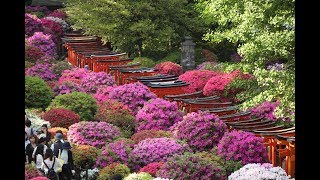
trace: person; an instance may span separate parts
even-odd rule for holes
[[[29,143],[30,143],[27,132],[25,132],[25,150],[27,146]]]
[[[28,118],[25,120],[25,130],[27,133],[28,137],[30,137],[30,135],[35,134],[33,128],[31,126],[32,123],[31,122]]]
[[[45,134],[46,142],[49,143],[47,142],[51,141],[51,134],[48,130],[47,124],[43,124],[41,127],[41,130],[42,134]]]
[[[33,152],[37,145],[38,137],[36,135],[32,134],[33,135],[30,135],[29,139],[30,143],[26,146],[26,159],[28,164],[30,164],[32,161],[32,156]]]
[[[42,163],[44,159],[43,160],[44,154],[44,145],[40,143],[39,143],[35,149],[34,161],[38,170],[42,171],[41,166],[42,168]]]
[[[57,133],[55,136],[55,141],[51,146],[51,148],[55,156],[58,157],[59,151],[59,149],[62,149],[62,144],[64,144],[60,141],[63,139],[63,135],[61,133]]]
[[[72,171],[74,168],[73,159],[73,155],[71,149],[70,143],[68,142],[64,142],[62,146],[62,150],[60,156],[60,158],[64,160],[64,163],[62,167],[61,178],[61,179],[65,179],[66,178],[67,180],[71,180],[72,176]]]
[[[43,155],[45,153],[47,148],[48,148],[46,144],[46,138],[42,137],[40,137],[38,141],[38,145],[37,146],[34,150],[32,156],[33,158],[37,157],[35,155],[39,144],[43,144],[44,146],[43,151]]]
[[[51,180],[59,180],[58,173],[58,168],[62,166],[54,155],[52,150],[49,148],[48,148],[45,153],[44,158],[44,162],[43,160],[41,168],[44,173],[47,177],[49,176],[53,176],[49,170],[52,169],[56,173],[54,177],[50,177]]]

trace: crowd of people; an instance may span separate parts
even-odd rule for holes
[[[64,139],[63,134],[61,130],[56,131],[53,139],[51,134],[48,130],[47,124],[43,124],[40,131],[35,131],[31,126],[31,122],[25,114],[25,163],[30,164],[34,163],[37,168],[42,174],[50,179],[57,180],[65,180],[63,179],[71,180],[74,169],[73,161],[72,148],[69,142]]]

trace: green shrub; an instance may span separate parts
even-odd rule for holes
[[[99,171],[99,175],[97,179],[98,180],[107,180],[111,179],[112,176],[116,174],[120,174],[123,177],[125,177],[130,174],[130,170],[126,165],[117,163],[113,163],[105,167]]]
[[[128,64],[140,63],[141,65],[139,66],[144,67],[148,67],[150,68],[155,66],[156,64],[157,63],[153,60],[149,58],[145,57],[135,57],[133,61]]]
[[[38,77],[25,76],[25,108],[40,108],[45,109],[50,103],[53,96],[53,93],[51,89],[44,80]]]
[[[174,51],[165,56],[160,62],[170,61],[174,63],[180,64],[181,56],[181,51],[179,50],[175,51]]]
[[[74,112],[80,116],[80,121],[87,120],[92,120],[98,108],[96,100],[90,95],[83,92],[75,92],[67,94],[59,95],[54,98],[51,103],[47,109],[47,111],[53,108],[63,108],[68,109]]]
[[[25,61],[25,68],[29,68],[35,65],[36,64],[29,61]]]

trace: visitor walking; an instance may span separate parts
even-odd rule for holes
[[[39,138],[35,135],[33,134],[31,135],[30,135],[29,139],[30,143],[26,146],[26,159],[28,164],[30,164],[32,161],[33,156],[32,158],[32,156],[33,152],[37,145],[38,139]]]
[[[45,175],[51,180],[59,180],[58,171],[58,169],[62,166],[57,159],[53,154],[53,151],[51,149],[47,149],[44,156],[44,160],[42,164],[41,168]]]
[[[55,136],[55,141],[51,146],[51,148],[55,156],[58,157],[59,152],[59,148],[61,151],[62,147],[62,143],[63,144],[61,140],[63,139],[63,135],[61,133],[57,133]]]
[[[60,156],[61,159],[64,160],[64,163],[62,167],[61,179],[64,179],[71,180],[72,176],[72,170],[74,169],[73,160],[73,155],[71,149],[70,143],[68,142],[64,142],[62,146],[62,148]]]
[[[32,127],[31,126],[32,123],[31,122],[28,118],[25,120],[25,131],[27,134],[29,138],[31,136],[29,135],[35,134],[35,133]]]
[[[42,163],[44,159],[43,156],[44,158],[44,145],[40,143],[40,145],[39,143],[35,149],[34,160],[34,161],[36,165],[37,169],[41,171]]]

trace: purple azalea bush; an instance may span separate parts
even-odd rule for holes
[[[140,109],[136,115],[137,131],[138,132],[142,131],[143,130],[167,130],[174,124],[182,120],[183,118],[183,114],[179,109],[176,102],[172,102],[159,98],[155,98],[157,99],[152,99],[145,103],[142,109]]]
[[[217,152],[221,157],[226,158],[227,162],[229,160],[241,161],[242,165],[244,165],[250,163],[263,163],[267,162],[267,151],[265,146],[263,143],[263,139],[260,137],[256,137],[253,133],[241,131],[234,130],[231,132],[226,132],[218,144],[218,150]]]
[[[67,133],[68,141],[75,144],[80,145],[88,145],[93,146],[98,148],[102,148],[107,143],[111,142],[120,136],[120,133],[119,128],[111,124],[104,122],[89,122],[81,121],[83,122],[76,123],[70,126],[68,131]]]
[[[85,92],[94,94],[96,93],[98,88],[104,87],[111,86],[115,85],[115,81],[113,77],[111,75],[104,72],[97,72],[99,73],[93,72],[89,72],[91,73],[87,73],[83,78],[81,82],[81,85]]]
[[[262,103],[253,108],[250,108],[249,111],[251,112],[251,116],[258,118],[259,117],[265,118],[274,121],[278,120],[277,119],[274,114],[273,114],[277,106],[278,107],[280,103],[280,101],[272,102],[266,101]]]
[[[25,33],[28,37],[33,36],[35,32],[42,32],[44,30],[40,19],[36,16],[31,14],[25,13]]]
[[[45,6],[25,6],[25,12],[41,12],[45,14],[43,15],[48,15],[51,11]]]
[[[102,168],[103,168],[115,162],[124,164],[128,166],[129,166],[129,155],[130,153],[133,149],[134,145],[134,141],[133,141],[129,139],[120,139],[108,144],[103,148],[102,149],[101,156],[99,156],[95,165],[95,167]]]
[[[53,88],[54,95],[57,96],[61,94],[66,94],[71,93],[76,91],[79,92],[85,92],[83,88],[77,84],[72,82],[66,81],[65,81],[61,84],[56,84]]]
[[[34,46],[39,48],[44,52],[47,59],[55,59],[57,55],[57,51],[56,46],[52,39],[51,35],[45,34],[42,32],[35,32],[32,37],[27,38],[27,41],[30,46]]]
[[[100,104],[108,100],[109,98],[109,94],[114,87],[110,86],[106,87],[99,87],[96,92],[97,93],[92,96],[97,100],[98,104]]]
[[[150,138],[143,140],[138,144],[134,145],[134,148],[129,155],[129,157],[134,165],[133,170],[137,171],[142,167],[152,162],[166,162],[168,159],[177,154],[180,155],[191,150],[187,144],[178,141],[172,138],[168,138],[164,137],[166,138]]]
[[[113,99],[123,103],[129,107],[136,115],[139,110],[139,109],[143,107],[144,103],[151,99],[155,99],[157,96],[148,89],[148,87],[139,82],[135,82],[137,83],[132,83],[119,86],[116,87],[111,90],[109,94],[109,99]]]
[[[33,66],[30,68],[26,68],[25,73],[26,76],[38,76],[44,80],[47,81],[52,81],[57,79],[58,78],[52,71],[52,64],[48,62],[44,61],[46,62],[38,62]]]
[[[217,145],[224,134],[226,132],[227,128],[226,124],[215,115],[208,112],[197,111],[199,112],[195,112],[189,113],[183,117],[183,121],[179,122],[172,127],[173,135],[176,138],[187,142],[190,147],[195,151],[200,151],[213,149],[212,148]]]

